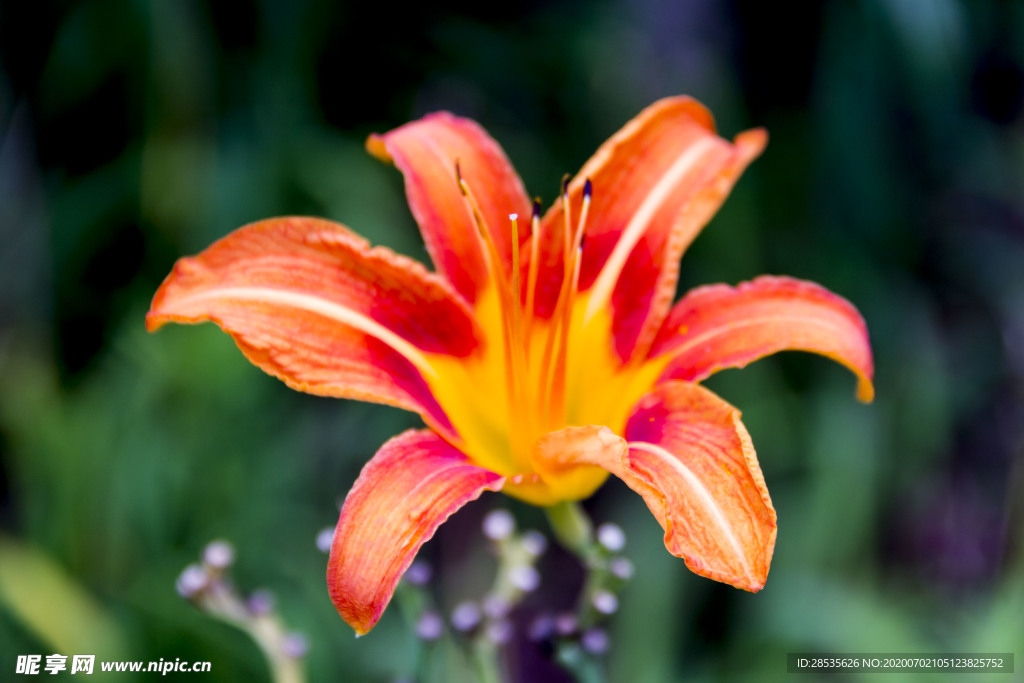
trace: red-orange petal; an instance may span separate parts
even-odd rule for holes
[[[775,514],[747,432],[740,421],[738,411],[711,392],[696,384],[670,381],[644,396],[636,405],[627,423],[625,440],[602,426],[570,427],[544,436],[537,445],[538,464],[556,471],[582,465],[600,466],[624,481],[631,489],[640,494],[665,532],[665,544],[670,553],[684,559],[688,567],[697,574],[755,592],[764,586],[777,534]]]
[[[500,475],[472,464],[462,453],[432,432],[410,430],[386,442],[364,468],[348,495],[342,508],[332,544],[327,573],[329,594],[340,615],[360,635],[367,633],[377,622],[391,598],[402,575],[412,562],[418,550],[450,515],[485,491],[498,491],[506,481]]]
[[[741,134],[731,143],[717,135],[709,111],[689,97],[673,97],[651,104],[600,147],[568,186],[573,220],[580,215],[584,183],[589,177],[594,192],[587,222],[579,289],[590,294],[590,308],[611,306],[614,348],[624,361],[636,352],[644,354],[673,303],[680,256],[719,207],[746,166],[763,151],[768,136],[758,128]],[[545,215],[542,225],[543,245],[536,307],[538,316],[549,317],[562,269],[560,261],[563,207],[560,201]]]
[[[734,288],[723,284],[704,286],[693,290],[677,303],[666,320],[651,350],[651,358],[668,355],[672,358],[660,378],[698,381],[723,368],[743,366],[763,356],[785,350],[804,350],[824,355],[848,367],[858,378],[858,399],[867,402],[873,399],[873,359],[865,323],[855,307],[843,298],[814,283],[787,277],[763,276]]]
[[[641,494],[665,530],[665,544],[671,553],[684,558],[688,567],[697,574],[754,592],[765,585],[776,538],[776,515],[747,431],[740,420],[740,412],[707,389],[688,382],[668,382],[641,398],[627,422],[626,437],[629,443],[628,468],[634,479],[626,482]]]
[[[316,218],[293,217],[265,220],[236,230],[194,257],[180,259],[157,292],[147,316],[147,326],[151,331],[168,322],[189,323],[213,321],[231,335],[249,360],[295,389],[315,394],[373,400],[419,412],[433,426],[450,432],[450,423],[430,391],[424,375],[430,375],[429,354],[468,357],[483,338],[470,311],[442,278],[426,271],[421,265],[381,247],[371,249],[367,243],[342,225]]]
[[[520,217],[521,241],[528,236],[531,205],[521,181],[501,147],[474,121],[439,111],[380,135],[372,135],[367,142],[368,151],[383,159],[392,161],[404,176],[408,202],[436,267],[466,300],[472,304],[487,281],[486,253],[478,236],[478,230],[457,183],[455,167],[458,161],[461,174],[479,204],[480,211],[503,262],[494,266],[506,277],[510,272],[512,248],[509,215],[516,212]]]

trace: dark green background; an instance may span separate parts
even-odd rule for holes
[[[610,681],[784,680],[787,652],[1024,652],[1021,498],[1024,479],[1024,3],[956,0],[854,0],[819,4],[642,0],[387,5],[381,2],[130,0],[0,2],[0,6],[0,576],[0,677],[13,676],[16,654],[95,651],[99,659],[205,659],[214,671],[193,679],[233,681],[267,676],[257,648],[241,634],[196,612],[172,589],[176,575],[214,537],[235,543],[239,588],[272,588],[286,622],[309,635],[311,681],[386,681],[412,674],[414,639],[399,610],[391,608],[373,633],[357,642],[329,603],[314,535],[336,520],[337,507],[362,465],[385,439],[418,421],[394,409],[300,395],[250,366],[213,326],[144,332],[148,300],[177,257],[196,252],[239,225],[272,215],[308,213],[344,222],[375,242],[426,259],[396,172],[363,152],[364,137],[442,107],[476,118],[502,143],[531,191],[551,201],[563,172],[574,172],[606,137],[657,97],[688,92],[709,105],[727,137],[753,124],[768,127],[772,141],[683,261],[681,287],[775,273],[815,280],[855,302],[868,322],[877,364],[877,401],[857,404],[850,373],[821,358],[787,353],[707,382],[744,412],[779,516],[778,543],[767,588],[755,596],[696,577],[663,550],[660,530],[638,497],[613,481],[587,504],[596,521],[614,520],[626,528],[636,574],[611,625]],[[483,510],[510,505],[524,522],[545,529],[538,513],[489,494],[454,517],[424,552],[439,564],[438,598],[445,607],[479,595],[491,572],[477,525]],[[556,555],[545,576],[568,571]],[[31,585],[46,600],[19,601]]]

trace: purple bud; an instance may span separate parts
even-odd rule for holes
[[[268,590],[262,589],[256,591],[250,595],[246,602],[248,610],[254,615],[259,616],[268,614],[273,610],[275,603],[274,595]]]
[[[316,535],[316,546],[322,553],[329,553],[333,544],[335,529],[334,527],[325,527]]]
[[[437,640],[443,635],[444,629],[444,624],[440,615],[433,611],[426,611],[420,617],[417,622],[415,629],[417,636],[421,639],[428,642]]]
[[[292,632],[285,635],[281,643],[281,651],[287,656],[294,659],[298,659],[303,657],[309,652],[309,642],[307,638],[304,634],[297,632]]]
[[[532,592],[540,585],[540,574],[533,566],[517,566],[510,569],[508,573],[509,582],[517,589],[524,592]]]
[[[485,631],[487,639],[493,643],[499,645],[507,643],[511,640],[514,630],[512,624],[508,621],[504,619],[499,620],[488,623]]]
[[[531,641],[541,641],[551,638],[556,632],[556,623],[555,618],[548,614],[541,614],[534,619],[529,626],[528,637]]]
[[[499,541],[507,539],[515,529],[515,519],[509,511],[502,509],[491,510],[484,518],[483,523],[483,532],[486,537],[494,541]]]
[[[609,648],[609,637],[606,631],[600,628],[591,628],[582,634],[580,641],[581,645],[585,651],[593,655],[601,655],[606,653]]]
[[[614,594],[608,591],[603,590],[597,592],[592,596],[591,601],[594,607],[603,614],[612,614],[618,610],[618,599]]]
[[[189,599],[194,597],[208,586],[210,577],[204,568],[196,564],[193,564],[186,567],[177,578],[175,586],[178,593],[184,598]]]
[[[622,580],[627,580],[631,578],[634,572],[634,567],[631,561],[624,557],[617,557],[612,559],[609,565],[609,568],[613,575]]]
[[[433,570],[428,562],[421,560],[415,560],[405,573],[403,578],[408,584],[416,586],[423,586],[429,583],[432,578]]]
[[[467,601],[456,606],[451,615],[451,623],[456,630],[464,632],[469,631],[476,627],[482,621],[482,613],[480,607],[474,602]]]
[[[230,566],[233,562],[235,557],[234,547],[228,542],[223,540],[216,540],[209,543],[205,548],[203,552],[203,560],[205,564],[214,569],[223,570]]]
[[[597,537],[600,544],[608,550],[612,552],[619,552],[625,547],[626,541],[626,537],[624,532],[618,525],[611,523],[604,523],[597,530]]]
[[[535,530],[530,530],[523,533],[521,540],[524,549],[531,557],[538,557],[542,555],[547,548],[548,542],[546,537],[541,533]]]
[[[503,618],[509,613],[511,606],[506,599],[497,595],[490,594],[485,597],[483,603],[483,612],[489,617],[493,619]]]
[[[576,631],[578,624],[575,616],[571,613],[566,612],[560,614],[555,617],[555,627],[558,634],[564,636],[570,635]]]

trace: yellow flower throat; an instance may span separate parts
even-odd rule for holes
[[[588,294],[578,292],[583,235],[591,198],[590,181],[585,184],[579,220],[572,228],[567,191],[563,183],[563,279],[551,318],[543,319],[534,316],[540,234],[539,208],[535,205],[532,220],[532,238],[526,243],[531,252],[525,284],[521,278],[518,215],[510,215],[512,255],[510,278],[501,268],[502,261],[468,186],[459,176],[460,186],[476,221],[490,272],[490,284],[479,294],[474,311],[487,341],[481,352],[467,359],[434,356],[428,361],[437,374],[427,382],[458,433],[456,445],[478,465],[510,477],[503,492],[539,506],[588,497],[607,479],[607,471],[593,466],[554,470],[538,460],[537,441],[545,434],[571,426],[604,425],[622,435],[628,410],[651,385],[661,368],[648,363],[623,363],[612,349],[611,318],[606,306],[588,312]]]

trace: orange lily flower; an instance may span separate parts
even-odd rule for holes
[[[755,592],[765,584],[776,536],[776,516],[750,439],[737,409],[697,383],[712,374],[788,348],[816,352],[844,364],[859,377],[859,399],[871,401],[873,363],[864,322],[851,303],[813,283],[767,275],[737,286],[698,287],[673,306],[680,256],[722,202],[745,167],[762,152],[768,136],[761,128],[741,133],[731,143],[717,135],[709,112],[690,98],[658,100],[599,148],[545,216],[532,204],[500,146],[473,121],[439,112],[367,140],[370,152],[397,165],[436,272],[382,247],[373,248],[343,225],[315,218],[275,218],[242,227],[194,257],[180,259],[154,297],[146,326],[213,321],[232,336],[248,360],[302,392],[386,403],[420,413],[428,428],[408,431],[385,443],[359,475],[341,510],[328,565],[329,593],[341,616],[361,635],[374,626],[416,553],[447,517],[488,489],[542,506],[586,498],[613,473],[640,494],[664,530],[666,548],[698,574]]]

